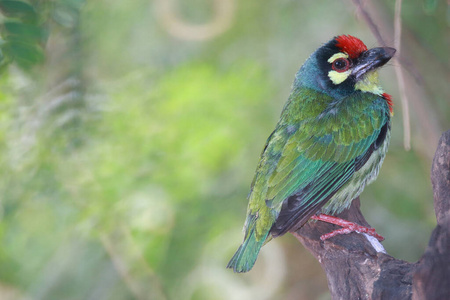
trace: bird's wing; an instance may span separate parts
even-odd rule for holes
[[[338,191],[367,160],[377,143],[381,144],[380,137],[384,140],[383,131],[387,130],[389,119],[383,106],[373,99],[356,99],[352,98],[344,105],[326,110],[320,115],[313,118],[306,118],[294,125],[290,122],[281,122],[269,138],[256,173],[250,196],[248,222],[255,224],[257,234],[264,235],[269,225],[276,221],[272,232],[273,236],[284,234],[304,218],[304,223]],[[353,107],[360,104],[365,102],[365,107]]]

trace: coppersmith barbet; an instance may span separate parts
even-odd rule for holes
[[[249,202],[244,229],[245,233],[244,241],[227,265],[236,272],[246,272],[252,268],[263,245],[273,238],[298,229],[312,218],[328,222],[336,222],[326,215],[339,213],[350,205],[353,199],[360,195],[366,185],[375,180],[386,154],[390,138],[391,117],[393,112],[391,97],[379,86],[377,69],[389,61],[397,51],[393,48],[383,47],[370,49],[358,38],[348,35],[342,35],[334,38],[314,52],[305,62],[296,75],[290,95],[275,129],[269,137],[260,158],[248,198]],[[322,236],[322,240],[349,231],[365,232],[381,239],[374,230],[360,226],[352,229],[345,228]],[[345,227],[344,223],[337,223]]]

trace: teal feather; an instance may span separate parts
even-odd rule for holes
[[[249,271],[253,266],[258,256],[260,250],[266,240],[267,236],[261,239],[257,240],[255,232],[253,228],[249,233],[242,244],[238,249],[231,259],[226,268],[232,268],[236,272],[240,273]],[[267,231],[267,235],[270,233]]]

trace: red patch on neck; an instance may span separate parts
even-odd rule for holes
[[[335,38],[336,42],[337,42],[336,46],[342,51],[348,54],[350,58],[354,59],[358,57],[361,53],[368,50],[367,46],[359,39],[350,35],[342,35]]]
[[[393,114],[393,107],[394,105],[392,100],[392,96],[386,93],[383,93],[382,96],[386,101],[389,107],[390,113],[392,117]]]

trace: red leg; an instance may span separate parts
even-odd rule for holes
[[[377,234],[374,228],[370,228],[362,226],[352,222],[335,217],[323,214],[318,214],[320,215],[315,215],[310,218],[313,219],[333,224],[343,227],[343,228],[335,230],[329,233],[325,234],[320,237],[322,241],[341,234],[347,234],[353,232],[365,233],[370,235],[376,238],[380,241],[382,241],[385,239],[381,235]]]

